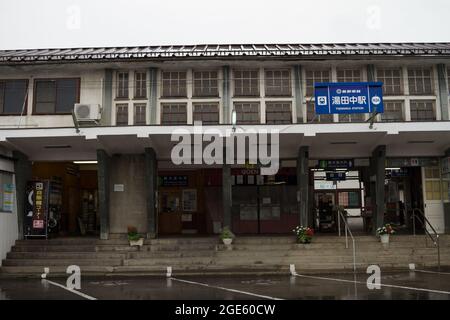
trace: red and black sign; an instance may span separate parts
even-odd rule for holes
[[[49,181],[30,181],[27,186],[26,197],[26,206],[24,223],[25,223],[24,229],[25,237],[33,237],[38,236],[47,237],[47,229],[49,190]]]

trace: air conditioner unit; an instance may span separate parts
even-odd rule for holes
[[[82,121],[97,121],[101,119],[101,108],[99,104],[75,104],[74,107],[74,112],[77,120],[81,122]]]

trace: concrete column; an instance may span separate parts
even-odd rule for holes
[[[377,228],[381,227],[384,223],[385,201],[385,172],[386,150],[386,146],[380,145],[375,148],[372,154],[370,161],[370,187],[371,203],[373,210],[373,229],[374,235]]]
[[[222,84],[223,88],[222,93],[222,105],[223,123],[226,124],[230,124],[231,122],[230,116],[232,107],[231,104],[230,75],[230,67],[225,65],[222,69],[223,76],[223,80]]]
[[[224,218],[223,226],[226,226],[232,229],[231,209],[232,205],[232,194],[231,171],[231,166],[228,164],[224,164],[222,168],[222,182],[223,216],[223,220]]]
[[[438,81],[440,104],[441,116],[441,120],[450,120],[449,113],[449,93],[448,91],[449,89],[447,81],[447,73],[446,66],[443,64],[439,64],[437,65],[438,77]]]
[[[111,159],[108,155],[104,150],[97,150],[98,172],[98,187],[99,205],[100,227],[100,239],[107,240],[109,236],[109,215],[109,208],[110,200],[109,202],[110,192],[110,181]]]
[[[302,83],[303,82],[302,75],[302,70],[300,65],[296,65],[295,67],[294,65],[294,85],[295,103],[295,107],[297,118],[297,123],[303,123],[303,113],[304,95]],[[305,107],[306,109],[306,104]]]
[[[112,125],[112,107],[113,89],[112,91],[113,83],[113,71],[110,69],[105,69],[105,75],[103,87],[102,99],[103,103],[102,108],[102,115],[101,119],[100,124],[103,125],[107,126]]]
[[[367,80],[368,82],[372,82],[376,81],[375,70],[375,66],[373,64],[369,64],[368,66],[367,64]]]
[[[155,238],[157,235],[157,182],[158,178],[157,171],[157,162],[155,150],[152,148],[145,148],[145,177],[146,195],[147,217],[147,238]]]
[[[24,218],[26,207],[26,192],[27,182],[32,179],[32,163],[28,159],[26,155],[18,151],[13,151],[13,157],[15,160],[14,164],[15,178],[16,189],[17,205],[18,231],[19,239],[24,239]]]
[[[297,160],[297,198],[298,206],[300,214],[300,219],[299,223],[303,226],[310,226],[312,222],[309,218],[308,209],[309,195],[308,191],[309,183],[309,168],[308,164],[309,160],[309,146],[303,146],[299,148]]]
[[[156,68],[149,68],[149,114],[150,124],[152,125],[157,124],[157,91],[157,85],[158,83],[157,79],[158,69]]]

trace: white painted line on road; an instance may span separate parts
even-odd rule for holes
[[[450,292],[446,291],[436,290],[421,288],[410,287],[394,285],[386,284],[380,284],[380,286],[385,287],[397,288],[401,289],[417,291],[422,291],[426,292],[443,294],[450,295]],[[295,276],[300,277],[315,279],[322,280],[334,281],[341,282],[345,282],[349,283],[367,285],[365,282],[358,281],[354,280],[350,280],[334,278],[324,277],[315,276],[303,275],[297,273]]]
[[[194,285],[197,285],[211,288],[223,290],[227,291],[241,294],[248,295],[265,299],[274,300],[282,300],[284,299],[263,295],[261,295],[249,292],[226,288],[218,286],[215,286],[203,283],[191,281],[175,278],[171,277],[172,280],[186,283]]]
[[[97,298],[90,296],[74,289],[70,289],[65,286],[55,282],[46,279],[42,281],[45,281],[53,285],[61,288],[66,290],[70,292],[78,295],[86,299],[91,300],[97,300]]]

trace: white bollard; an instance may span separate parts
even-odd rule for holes
[[[415,264],[414,263],[410,263],[409,266],[409,270],[414,271],[415,269]]]
[[[170,266],[168,266],[167,269],[166,277],[169,278],[172,276],[172,267]]]
[[[290,274],[293,276],[297,275],[296,274],[295,264],[290,264]]]
[[[48,267],[44,267],[44,272],[45,273],[41,274],[41,278],[44,279],[46,279],[48,272],[49,274],[49,269]]]

